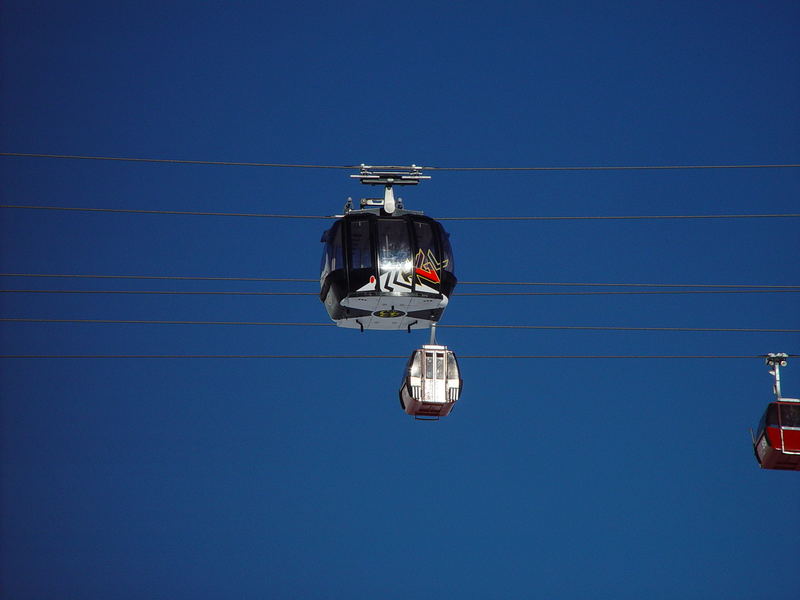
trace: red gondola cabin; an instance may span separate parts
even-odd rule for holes
[[[796,470],[800,471],[800,400],[785,398],[771,403],[770,402],[760,422],[754,441],[754,449],[756,457],[761,467],[767,469]]]

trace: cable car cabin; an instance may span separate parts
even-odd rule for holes
[[[800,400],[796,399],[783,398],[769,404],[759,424],[758,430],[754,440],[754,449],[756,457],[761,467],[767,469],[800,470]]]
[[[401,406],[405,412],[418,418],[431,418],[436,419],[448,415],[459,398],[463,385],[455,354],[445,346],[437,345],[426,345],[412,354],[407,364],[399,394]]]
[[[396,210],[391,216],[378,207],[349,211],[321,236],[325,246],[321,262],[320,297],[330,316],[339,326],[359,329],[406,330],[427,328],[440,319],[457,282],[448,234],[438,222],[417,212]]]

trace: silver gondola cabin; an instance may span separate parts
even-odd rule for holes
[[[412,354],[408,361],[399,393],[400,404],[405,412],[418,418],[438,419],[449,414],[460,396],[463,384],[455,354],[442,345],[429,344],[423,346]]]

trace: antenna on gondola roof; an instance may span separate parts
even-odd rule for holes
[[[409,167],[387,166],[370,166],[362,163],[359,175],[353,175],[349,177],[359,179],[364,185],[385,185],[384,196],[382,203],[383,210],[390,215],[394,213],[397,208],[403,208],[401,199],[395,199],[393,187],[397,185],[416,185],[422,180],[432,178],[422,174],[422,167],[413,164]],[[367,202],[371,205],[378,204],[373,199]]]

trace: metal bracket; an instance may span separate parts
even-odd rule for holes
[[[374,166],[366,165],[362,163],[360,167],[360,173],[357,175],[352,175],[349,177],[359,179],[363,184],[370,185],[417,185],[420,180],[430,179],[431,176],[422,175],[423,167],[412,164],[411,166]]]
[[[405,166],[371,166],[362,164],[359,175],[353,175],[349,177],[359,179],[362,184],[371,185],[385,185],[383,208],[386,213],[393,214],[397,208],[402,209],[402,200],[394,198],[393,186],[400,185],[417,185],[422,179],[430,179],[431,177],[422,174],[422,167],[413,164],[409,167]]]

